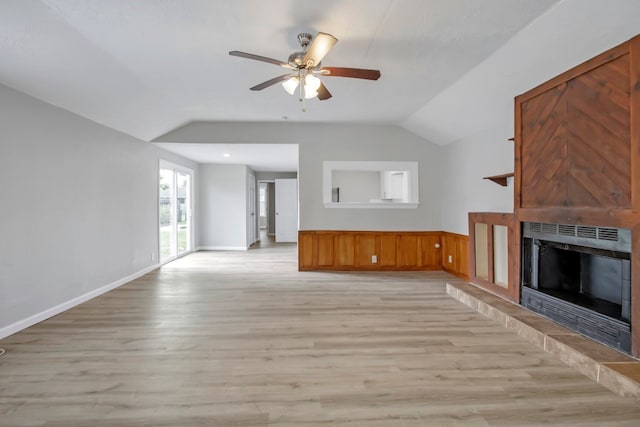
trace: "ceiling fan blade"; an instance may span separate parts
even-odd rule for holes
[[[328,90],[325,85],[321,82],[319,87],[317,90],[318,93],[317,98],[320,100],[326,100],[332,97],[331,93]]]
[[[271,86],[275,84],[286,80],[293,76],[290,74],[286,74],[282,75],[266,81],[260,84],[254,86],[250,88],[250,90],[257,91],[264,89]]]
[[[336,67],[323,67],[318,71],[322,75],[327,76],[346,77],[363,79],[376,80],[380,78],[381,74],[379,70],[365,69],[354,68]]]
[[[319,32],[313,40],[303,60],[303,64],[311,67],[312,68],[318,65],[324,57],[333,47],[338,41],[334,36],[326,33]]]
[[[253,54],[243,52],[239,51],[230,51],[228,55],[235,56],[255,60],[270,63],[281,66],[285,68],[294,69],[291,65],[286,62],[271,58]]]

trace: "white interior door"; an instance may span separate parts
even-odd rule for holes
[[[297,179],[275,179],[275,186],[276,233],[276,242],[297,242],[298,232],[298,206]]]

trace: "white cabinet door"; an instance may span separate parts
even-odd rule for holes
[[[408,184],[406,172],[400,171],[380,171],[381,179],[381,199],[394,199],[401,200],[405,202],[408,196],[407,186]]]
[[[297,179],[275,179],[275,194],[276,198],[275,202],[276,218],[276,242],[297,242],[298,232],[298,204],[297,183]]]

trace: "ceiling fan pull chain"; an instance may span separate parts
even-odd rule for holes
[[[303,88],[303,84],[304,80],[299,71],[299,101],[302,102],[303,102],[304,97]]]
[[[300,80],[299,89],[299,100],[302,104],[302,112],[306,112],[306,102],[305,98],[306,98],[304,81],[304,76],[301,76]]]

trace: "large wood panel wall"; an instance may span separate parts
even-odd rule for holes
[[[468,278],[468,236],[438,231],[395,231],[391,232],[381,231],[341,231],[324,230],[320,231],[299,231],[298,242],[299,271],[322,270],[345,270],[378,271],[401,270],[407,271],[416,270],[438,270],[443,269],[458,276]],[[371,262],[374,254],[377,258],[377,262]],[[449,263],[448,255],[452,255]]]
[[[515,98],[515,146],[514,211],[516,222],[514,229],[519,246],[520,223],[526,221],[618,227],[632,229],[632,354],[640,356],[640,35],[566,72]],[[518,256],[511,264],[515,277],[520,277],[520,260]],[[519,300],[520,281],[516,280],[512,295]]]

